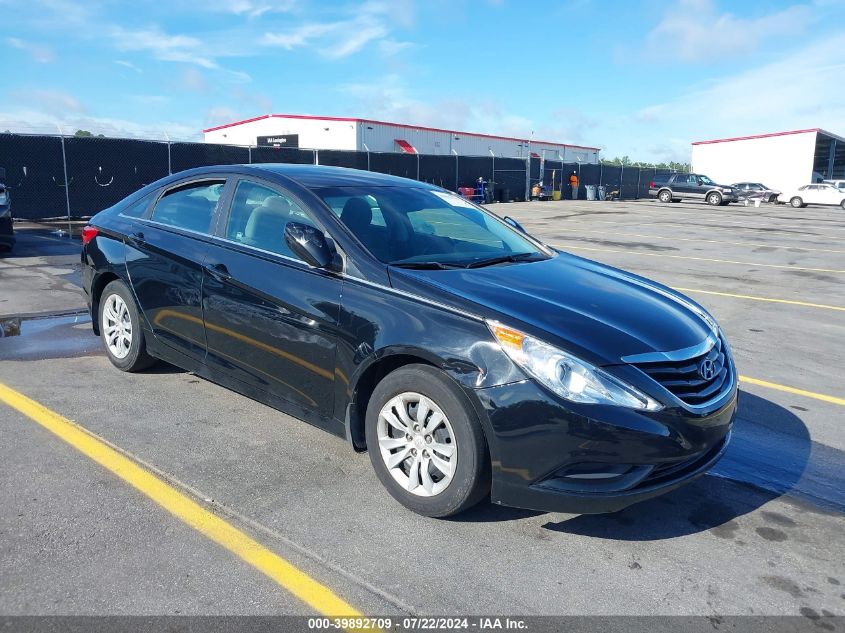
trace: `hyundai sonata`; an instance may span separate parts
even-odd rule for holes
[[[93,324],[113,365],[124,371],[141,371],[160,358],[347,439],[356,451],[368,451],[377,476],[393,497],[419,514],[442,517],[461,512],[487,496],[495,503],[541,510],[591,513],[613,511],[670,490],[706,472],[725,451],[737,403],[736,374],[727,341],[711,314],[691,300],[660,284],[553,248],[526,233],[516,221],[498,216],[438,187],[397,177],[340,168],[267,164],[200,168],[163,178],[92,218],[82,234],[83,276]]]

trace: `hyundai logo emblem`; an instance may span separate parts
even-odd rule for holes
[[[699,373],[702,378],[706,380],[711,380],[716,374],[716,364],[714,360],[710,359],[706,359],[699,365]]]

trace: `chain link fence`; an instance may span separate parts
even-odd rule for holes
[[[248,147],[191,142],[11,133],[0,133],[0,168],[6,168],[6,184],[11,190],[13,215],[23,219],[74,218],[88,217],[114,204],[138,189],[167,175],[195,167],[224,164],[293,163],[348,167],[404,177],[436,185],[455,192],[461,187],[476,187],[479,179],[485,181],[489,200],[503,202],[527,200],[533,185],[539,184],[561,192],[563,198],[570,198],[569,176],[574,172],[579,175],[578,198],[585,199],[587,185],[604,186],[614,197],[629,199],[647,197],[650,182],[671,172],[659,170],[514,158],[482,156],[429,155],[265,147]]]

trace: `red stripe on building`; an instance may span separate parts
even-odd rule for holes
[[[402,139],[395,139],[396,144],[401,148],[404,153],[411,154],[416,154],[418,153],[415,147],[414,147],[408,142]]]

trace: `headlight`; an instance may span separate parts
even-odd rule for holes
[[[547,388],[568,401],[589,404],[605,404],[650,411],[658,411],[663,408],[661,404],[638,390],[585,361],[523,333],[489,320],[488,327],[505,352],[514,362]]]

